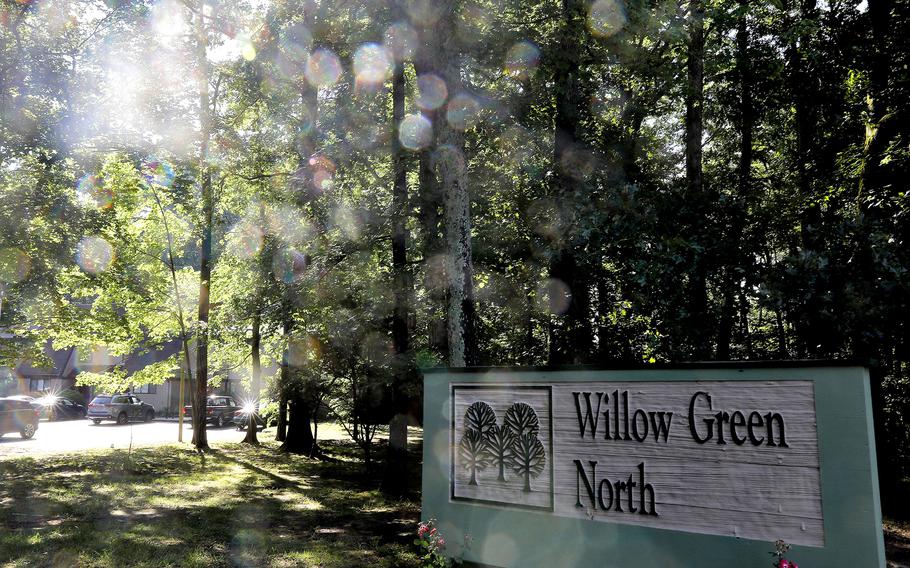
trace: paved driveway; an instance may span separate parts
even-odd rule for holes
[[[50,422],[42,420],[34,438],[30,440],[22,440],[18,433],[9,433],[0,437],[0,459],[10,456],[67,452],[101,448],[128,448],[132,442],[133,447],[156,445],[177,442],[178,424],[174,421],[137,422],[124,425],[118,425],[112,422],[103,422],[97,426],[88,420],[75,420]],[[232,427],[226,427],[219,429],[209,426],[207,430],[210,446],[226,442],[240,442],[245,434]],[[188,445],[192,439],[193,429],[184,424],[184,440]],[[260,435],[264,439],[274,436],[274,428]]]

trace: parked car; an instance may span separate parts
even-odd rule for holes
[[[40,415],[50,420],[81,419],[86,417],[86,408],[84,404],[77,403],[67,398],[51,395],[47,395],[36,400],[35,404],[39,405]]]
[[[22,439],[28,439],[32,438],[38,429],[39,421],[39,412],[27,401],[14,398],[0,398],[0,436],[7,433],[14,432],[19,432]]]
[[[132,420],[153,421],[155,416],[154,408],[150,405],[141,401],[137,396],[128,394],[118,395],[109,395],[103,394],[95,397],[89,405],[87,415],[95,424],[99,424],[102,420],[114,420],[119,424],[125,424]]]
[[[231,396],[212,395],[207,397],[206,402],[206,422],[210,423],[219,428],[227,424],[232,423],[233,419],[234,413],[241,408]],[[192,406],[188,404],[185,408],[185,416],[192,421]]]

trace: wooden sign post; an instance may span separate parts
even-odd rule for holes
[[[494,566],[735,566],[768,568],[776,539],[793,544],[790,557],[804,567],[857,566],[879,568],[885,567],[868,374],[864,368],[811,362],[794,364],[713,364],[631,369],[434,369],[425,374],[423,518],[435,518],[451,543],[465,533],[472,541],[463,558]]]

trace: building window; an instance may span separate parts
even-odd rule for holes
[[[39,378],[41,379],[31,378],[29,382],[29,390],[32,392],[43,392],[49,388],[49,382],[47,379]]]
[[[132,392],[135,394],[156,394],[157,390],[157,385],[149,384],[145,384],[134,388]]]

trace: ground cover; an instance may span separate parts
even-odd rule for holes
[[[413,543],[419,512],[419,495],[403,500],[387,500],[378,489],[378,475],[365,473],[354,446],[339,440],[324,441],[324,451],[339,461],[327,462],[277,453],[274,441],[256,449],[239,444],[227,444],[204,456],[196,453],[183,444],[132,450],[99,450],[70,454],[0,460],[0,564],[11,567],[40,566],[318,566],[323,568],[418,566],[418,560]]]
[[[83,567],[134,566],[242,566],[346,568],[416,567],[421,565],[413,543],[420,511],[418,492],[403,500],[389,500],[378,489],[379,470],[366,473],[355,445],[340,439],[322,439],[323,450],[335,461],[326,462],[277,452],[277,445],[267,431],[263,447],[253,448],[240,444],[225,444],[203,457],[185,445],[165,445],[132,450],[93,450],[76,453],[0,459],[0,566],[12,568],[40,566]],[[910,533],[907,523],[890,519],[884,523],[889,568],[910,567]],[[411,447],[415,464],[420,454],[419,436],[413,436]],[[416,469],[412,487],[419,489]]]

